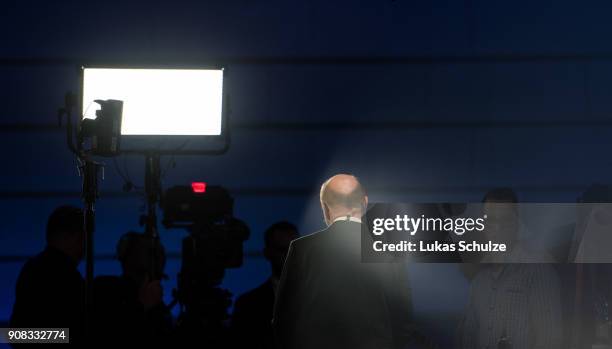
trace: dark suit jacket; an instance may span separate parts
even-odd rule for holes
[[[239,297],[235,302],[231,323],[232,331],[236,348],[268,349],[273,348],[272,320],[274,301],[274,291],[272,282],[269,278],[265,283]]]
[[[411,311],[409,298],[410,292],[404,265],[399,263],[361,263],[361,224],[349,221],[339,221],[322,231],[294,240],[291,245],[284,267],[275,304],[273,325],[278,346],[283,349],[306,348],[310,349],[329,348],[378,348],[398,348],[408,341],[411,331],[410,321]]]

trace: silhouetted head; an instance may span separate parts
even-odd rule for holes
[[[496,243],[505,243],[510,247],[514,241],[518,238],[518,234],[520,226],[518,212],[518,199],[516,194],[513,189],[503,187],[493,189],[487,192],[483,198],[483,207],[487,218],[485,226],[485,230],[489,239]]]
[[[264,233],[265,246],[263,251],[265,257],[270,263],[272,271],[274,277],[280,278],[285,259],[286,258],[291,241],[299,237],[298,231],[296,226],[286,221],[283,221],[272,224]]]
[[[46,231],[46,239],[47,245],[58,249],[68,255],[77,263],[83,259],[85,251],[84,245],[85,239],[83,211],[80,208],[72,206],[60,206],[53,211],[48,219]]]
[[[607,185],[595,183],[589,186],[580,196],[577,200],[578,203],[612,203],[612,188]]]
[[[123,276],[139,284],[149,281],[162,279],[166,260],[165,250],[158,239],[141,233],[129,232],[121,236],[116,249],[118,259],[121,264]]]
[[[488,191],[484,196],[482,202],[485,203],[509,203],[514,204],[518,203],[518,199],[516,194],[512,188],[504,187],[495,188]]]
[[[576,229],[583,230],[588,221],[593,209],[600,204],[612,203],[612,187],[604,184],[594,183],[589,186],[577,199],[576,212]]]
[[[325,222],[329,227],[337,217],[348,216],[359,218],[364,214],[368,203],[368,198],[364,189],[356,177],[348,174],[339,174],[332,177],[322,184],[320,195],[320,200]]]

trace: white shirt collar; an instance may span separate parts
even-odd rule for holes
[[[358,217],[346,216],[339,216],[341,217],[337,217],[332,223],[334,223],[340,221],[350,221],[358,223],[362,223],[361,219],[357,218]]]

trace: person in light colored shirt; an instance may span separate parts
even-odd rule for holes
[[[558,348],[561,344],[562,331],[561,308],[561,299],[558,276],[552,265],[545,263],[553,260],[522,245],[518,240],[519,217],[516,208],[516,195],[509,189],[492,191],[485,196],[485,211],[488,203],[507,203],[507,206],[493,205],[495,211],[488,210],[487,236],[492,240],[505,242],[508,247],[508,253],[484,256],[483,262],[488,263],[476,276],[471,283],[470,298],[459,332],[458,346],[465,349],[480,348]]]

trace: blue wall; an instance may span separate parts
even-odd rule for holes
[[[66,90],[78,90],[77,65],[83,63],[221,63],[227,67],[227,91],[232,97],[233,146],[227,154],[220,157],[179,157],[163,179],[166,187],[199,179],[230,188],[236,199],[236,215],[247,221],[253,233],[245,248],[253,253],[262,249],[262,230],[276,220],[293,220],[305,234],[323,227],[317,204],[318,185],[328,176],[339,171],[356,173],[368,187],[372,201],[477,201],[491,186],[508,185],[515,187],[523,201],[572,201],[592,182],[610,182],[612,166],[607,154],[612,144],[612,46],[611,2],[510,1],[262,1],[230,0],[221,2],[187,1],[82,2],[56,1],[4,1],[0,7],[0,92],[3,100],[0,115],[0,145],[3,161],[0,179],[0,321],[10,316],[14,284],[22,259],[42,249],[46,217],[56,204],[79,203],[80,180],[60,129],[54,127],[56,111]],[[97,254],[111,256],[119,235],[136,228],[143,200],[136,194],[121,194],[122,181],[109,160],[98,208]],[[236,294],[255,286],[265,278],[269,269],[261,257],[248,258],[243,269],[229,271],[225,283]],[[415,271],[417,294],[422,307],[437,306],[433,297],[463,300],[467,286],[458,279],[451,288],[432,285],[433,293],[424,292],[428,275]],[[138,185],[143,183],[143,159],[133,155],[117,159]],[[182,231],[162,231],[162,240],[170,252],[178,252]],[[101,257],[96,267],[99,274],[119,271],[116,262]],[[175,276],[180,261],[171,260],[167,272]],[[165,282],[167,296],[176,281]],[[445,312],[459,312],[450,303]]]

